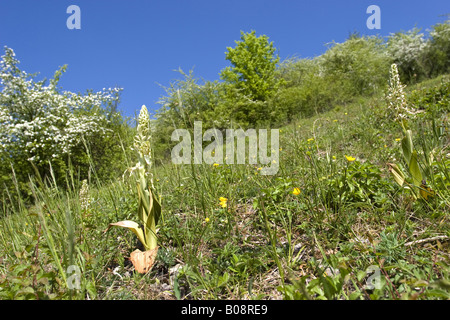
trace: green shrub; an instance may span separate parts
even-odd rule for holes
[[[368,96],[378,92],[385,87],[389,66],[389,59],[386,54],[384,44],[381,38],[375,37],[352,37],[341,43],[334,43],[319,59],[322,72],[328,83],[334,83],[336,89],[335,94],[341,94],[341,101],[348,100],[355,96],[363,95]]]
[[[438,85],[429,88],[413,90],[408,96],[408,102],[416,109],[423,110],[427,111],[427,114],[434,116],[438,114],[444,114],[450,111],[450,78],[446,77],[443,77]]]

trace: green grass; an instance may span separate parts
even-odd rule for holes
[[[387,163],[398,163],[404,167],[400,138],[404,137],[400,126],[385,117],[386,104],[381,95],[362,99],[308,119],[300,119],[280,129],[280,168],[276,176],[261,176],[256,165],[175,165],[167,163],[154,168],[154,182],[162,207],[158,236],[159,252],[152,271],[144,275],[135,273],[128,256],[139,244],[135,236],[123,229],[112,229],[104,233],[109,223],[124,220],[135,220],[138,207],[138,197],[134,181],[126,175],[109,184],[90,181],[89,206],[82,209],[79,193],[81,181],[70,182],[65,190],[56,187],[52,182],[29,181],[36,204],[28,208],[20,199],[9,199],[10,205],[1,209],[0,232],[0,298],[5,299],[445,299],[450,298],[449,219],[450,197],[449,168],[448,101],[435,109],[432,102],[411,126],[422,169],[429,172],[427,182],[437,194],[428,201],[414,200],[409,190],[399,187],[389,172]],[[416,97],[425,95],[422,90],[432,90],[441,83],[443,77],[427,81],[409,89]],[[380,276],[375,289],[366,288],[377,271]],[[79,280],[67,271],[71,264],[80,269]],[[429,163],[424,160],[428,150],[433,152],[434,160]],[[219,205],[220,196],[228,199],[226,209]],[[69,290],[67,283],[76,283],[80,286]],[[292,194],[293,188],[300,188],[300,195]],[[355,157],[350,163],[345,156]]]

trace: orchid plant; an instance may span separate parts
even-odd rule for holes
[[[161,207],[153,191],[152,175],[150,171],[152,163],[151,159],[150,128],[150,121],[148,111],[145,105],[143,105],[140,112],[138,122],[137,133],[135,137],[134,146],[139,155],[139,162],[129,171],[137,176],[137,189],[139,198],[138,215],[139,221],[143,226],[133,221],[126,220],[110,224],[108,228],[105,232],[112,226],[117,226],[130,229],[138,238],[143,245],[146,251],[144,252],[137,249],[131,253],[130,258],[136,270],[141,273],[146,273],[152,269],[158,250],[157,241],[157,231],[156,227],[161,213]]]

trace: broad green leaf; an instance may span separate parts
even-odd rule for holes
[[[179,284],[177,275],[175,275],[173,281],[173,288],[174,294],[177,300],[181,300],[181,292],[179,286]]]
[[[327,276],[326,277],[320,276],[320,280],[323,286],[324,292],[327,299],[333,299],[338,290],[337,290],[336,286],[331,277]]]
[[[427,287],[429,284],[426,280],[421,279],[417,280],[416,282],[414,282],[413,286],[416,287]]]
[[[161,213],[161,207],[159,202],[156,198],[155,194],[152,191],[150,187],[148,189],[147,195],[148,193],[148,199],[147,197],[146,201],[148,204],[149,211],[148,212],[148,217],[146,221],[146,225],[150,228],[152,224],[152,219],[149,219],[151,216],[153,219],[155,227],[158,223]]]
[[[139,217],[142,221],[144,225],[148,222],[147,221],[151,209],[150,205],[149,200],[144,189],[143,188],[142,184],[138,184],[138,188],[139,204],[143,206],[143,210],[141,209],[139,213]]]
[[[23,288],[18,291],[16,295],[18,296],[21,295],[34,294],[35,292],[33,288],[29,286],[24,288]]]
[[[145,224],[146,220],[145,222],[145,209],[144,209],[142,201],[139,200],[138,207],[138,217],[140,221],[141,221]],[[138,192],[139,194],[139,191]]]
[[[150,193],[149,202],[150,212],[148,217],[146,221],[146,237],[149,241],[150,247],[152,247],[157,244],[156,243],[156,232],[157,234],[156,225],[158,224],[159,218],[161,214],[161,207],[158,201],[155,196],[155,194],[151,192],[151,188],[149,186],[149,195]]]
[[[357,276],[357,280],[361,282],[367,274],[365,271],[359,270],[358,272],[357,270],[356,278]]]
[[[117,226],[126,228],[131,230],[139,239],[143,245],[147,247],[143,231],[142,230],[138,224],[132,221],[126,220],[115,223],[110,223],[108,227],[104,232],[108,231],[111,226]]]
[[[389,165],[389,170],[392,175],[393,176],[395,181],[402,187],[405,180],[405,176],[399,167],[395,164],[390,164],[389,162],[388,167]]]
[[[361,293],[359,292],[354,291],[356,292],[352,292],[349,297],[349,300],[357,300],[357,299],[359,300],[361,296]]]
[[[426,291],[427,297],[434,297],[446,299],[450,299],[450,294],[447,292],[443,290],[439,289],[430,289]]]
[[[403,139],[402,140],[402,145],[403,155],[406,163],[409,164],[411,160],[411,158],[413,151],[412,132],[411,130],[407,130]]]
[[[152,198],[152,212],[154,216],[156,226],[158,223],[159,219],[161,215],[161,206],[159,202],[156,197],[156,195],[152,192],[151,191],[150,187],[149,190],[150,194],[151,192]]]
[[[220,275],[217,283],[217,287],[220,287],[226,284],[229,279],[229,275],[228,272],[225,272],[221,277]],[[238,271],[232,270],[236,272]]]
[[[417,152],[415,151],[413,151],[409,165],[409,169],[413,179],[413,184],[416,186],[420,186],[422,181],[422,176],[417,160]]]

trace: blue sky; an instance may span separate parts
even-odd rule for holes
[[[50,78],[60,66],[67,64],[68,68],[60,82],[63,89],[77,92],[92,89],[96,91],[115,86],[124,88],[120,108],[125,116],[134,116],[143,103],[152,111],[158,108],[157,100],[165,93],[159,84],[166,86],[181,75],[173,71],[180,68],[187,72],[193,68],[195,77],[211,80],[219,79],[219,71],[230,64],[225,59],[226,47],[235,46],[235,40],[239,40],[241,30],[247,32],[255,30],[257,34],[266,34],[274,44],[282,60],[293,55],[301,58],[319,56],[326,50],[325,44],[333,41],[343,42],[353,30],[366,35],[378,34],[385,36],[392,32],[409,30],[416,26],[424,31],[434,24],[445,21],[445,14],[450,13],[450,0],[409,1],[375,0],[329,0],[305,1],[295,0],[141,0],[0,0],[0,38],[1,56],[5,45],[13,49],[21,63],[19,67],[29,73],[39,72],[38,80],[44,77]],[[73,4],[79,6],[81,11],[81,30],[70,30],[65,26],[70,14],[66,13],[67,7]],[[366,13],[367,7],[373,4],[381,8],[381,29],[368,30],[366,22],[370,15]]]

